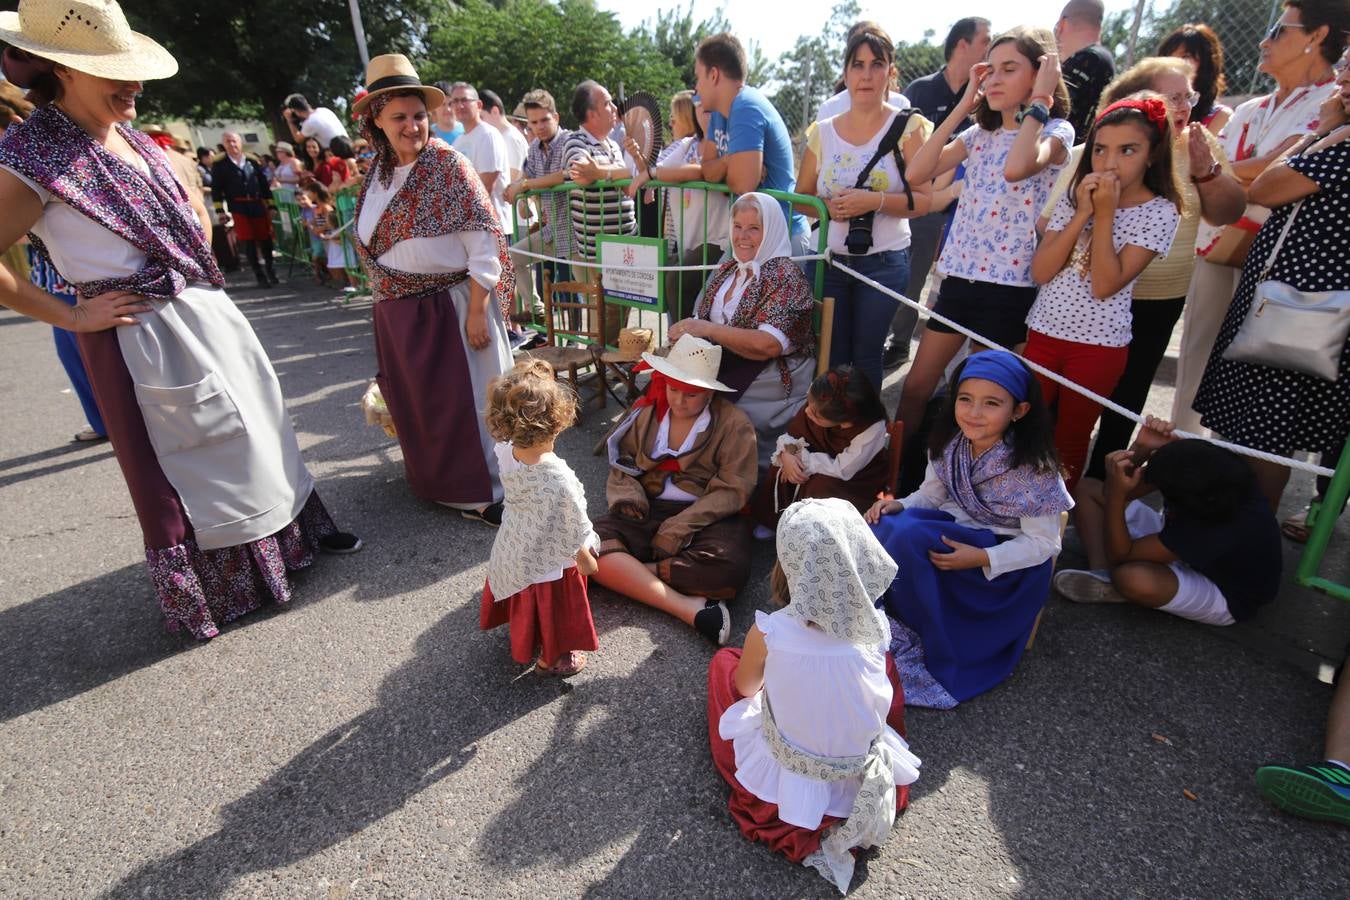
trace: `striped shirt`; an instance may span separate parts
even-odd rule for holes
[[[573,256],[591,261],[597,258],[597,235],[602,233],[615,234],[635,234],[637,230],[633,201],[617,188],[576,188],[570,192],[570,210],[575,242]],[[584,129],[579,129],[570,134],[564,145],[564,164],[568,166],[581,157],[588,156],[602,166],[624,165],[624,157],[619,145],[609,137],[599,140]]]

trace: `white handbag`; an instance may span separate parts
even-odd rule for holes
[[[1255,289],[1251,305],[1235,337],[1222,354],[1224,359],[1300,372],[1332,382],[1337,380],[1341,356],[1350,326],[1350,289],[1318,292],[1302,291],[1286,283],[1269,279],[1269,275],[1302,205],[1301,199],[1291,213],[1266,262]]]

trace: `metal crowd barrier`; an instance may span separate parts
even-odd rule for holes
[[[663,337],[667,315],[672,321],[689,316],[711,274],[724,257],[720,244],[728,239],[726,234],[709,234],[710,200],[713,196],[725,197],[728,208],[733,198],[727,185],[700,181],[678,182],[649,181],[633,200],[640,222],[642,195],[650,190],[655,192],[659,239],[665,270],[660,274],[664,284],[662,301],[653,305],[605,296],[604,303],[638,309],[640,326],[644,313],[656,313],[656,334]],[[514,231],[524,250],[532,253],[559,257],[552,260],[535,259],[528,277],[540,276],[545,265],[555,270],[551,282],[563,280],[587,281],[599,270],[590,265],[599,262],[595,257],[576,255],[570,262],[555,254],[546,254],[540,217],[536,216],[536,226],[523,229],[518,205],[529,202],[544,213],[553,235],[558,227],[572,229],[569,201],[574,191],[622,190],[631,183],[630,179],[598,182],[583,189],[569,182],[557,186],[522,192],[513,208]],[[766,189],[765,193],[794,207],[809,206],[820,220],[815,253],[823,257],[826,250],[829,213],[818,197]],[[809,266],[816,305],[815,328],[824,348],[828,350],[830,301],[823,297],[825,264],[822,258]],[[597,233],[620,233],[622,213],[621,202],[601,202]],[[524,289],[519,286],[515,305],[518,321],[542,331],[544,327],[537,310],[525,309]],[[687,192],[703,193],[701,223],[686,220]],[[552,204],[558,196],[566,197],[561,223],[552,222]],[[586,343],[586,336],[556,332],[560,337]],[[517,271],[518,285],[527,274]],[[694,281],[698,290],[691,290],[690,281]],[[687,309],[681,298],[691,301]]]

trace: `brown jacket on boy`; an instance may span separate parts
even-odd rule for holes
[[[607,484],[607,501],[611,510],[620,503],[629,503],[646,514],[650,509],[650,499],[659,496],[668,476],[676,487],[700,498],[679,513],[663,522],[651,546],[660,556],[673,556],[688,545],[693,535],[709,524],[739,513],[754,492],[757,475],[757,450],[755,429],[746,414],[720,395],[710,402],[711,425],[697,437],[691,450],[678,458],[679,472],[657,468],[665,459],[653,460],[650,455],[660,423],[653,406],[642,408],[618,444],[619,462],[644,473],[637,478],[612,465]]]

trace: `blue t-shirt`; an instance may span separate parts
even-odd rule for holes
[[[743,86],[730,106],[730,121],[718,112],[711,112],[709,133],[721,157],[748,150],[762,152],[766,174],[759,187],[788,192],[795,189],[794,157],[791,140],[787,127],[775,107],[758,88]],[[807,231],[806,217],[791,212],[788,203],[781,203],[785,216],[789,217],[791,235]]]
[[[465,132],[463,125],[458,120],[452,130],[446,131],[433,124],[432,129],[434,136],[439,137],[447,143],[453,145],[458,137],[462,136]]]

